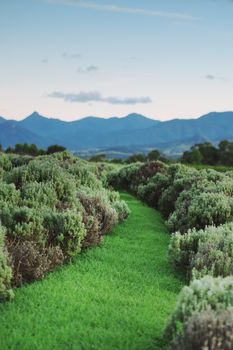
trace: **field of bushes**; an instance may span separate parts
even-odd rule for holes
[[[116,224],[125,220],[131,212],[126,203],[120,199],[119,191],[126,191],[160,212],[170,233],[168,256],[171,272],[166,266],[166,272],[161,265],[155,273],[157,283],[161,278],[161,285],[169,283],[169,291],[174,283],[178,291],[180,283],[175,274],[183,276],[187,284],[181,291],[174,309],[163,332],[163,338],[169,341],[171,349],[199,349],[230,350],[233,346],[233,171],[219,172],[212,169],[196,169],[180,164],[167,165],[159,161],[149,161],[145,163],[135,163],[119,167],[106,164],[85,162],[65,151],[60,153],[35,157],[4,154],[0,156],[0,301],[8,301],[14,298],[15,288],[34,281],[43,279],[48,273],[61,265],[76,261],[77,256],[91,247],[99,245],[104,235],[110,233]],[[151,215],[159,215],[154,211],[148,212],[140,207],[140,223],[134,216],[128,221],[134,231],[136,240],[133,244],[132,232],[127,232],[127,249],[135,249],[131,252],[125,251],[123,266],[130,275],[132,261],[135,265],[138,253],[138,266],[144,270],[146,256],[143,249],[152,255],[151,244],[153,233]],[[118,253],[115,249],[105,269],[111,286],[112,262],[117,260],[124,250]],[[162,250],[166,249],[166,229],[163,234],[165,241],[161,244],[161,232],[155,238],[153,245]],[[140,248],[139,241],[145,234],[149,234],[144,248]],[[161,254],[161,260],[158,255],[153,263],[166,265]],[[155,296],[155,291],[148,294],[148,304]],[[142,224],[143,214],[150,222]],[[147,283],[147,276],[136,277]],[[101,275],[98,262],[95,269]],[[170,309],[172,304],[167,304],[166,313]],[[152,329],[147,313],[145,318]],[[116,295],[114,286],[111,296]],[[133,288],[138,288],[133,279]],[[148,268],[152,264],[148,260]],[[161,319],[167,317],[165,313]]]
[[[229,350],[233,348],[233,223],[233,172],[221,173],[211,169],[198,170],[179,164],[167,165],[158,162],[135,163],[110,172],[108,179],[109,185],[116,189],[123,189],[132,193],[136,196],[161,212],[166,221],[166,225],[171,233],[168,258],[173,267],[185,275],[188,286],[184,287],[179,296],[176,308],[170,318],[165,331],[165,335],[170,341],[172,349],[219,349]]]
[[[128,207],[119,197],[118,193],[105,188],[104,184],[107,171],[107,167],[90,164],[79,159],[66,152],[34,158],[33,157],[2,154],[0,158],[0,254],[0,300],[10,300],[14,297],[13,287],[20,287],[23,283],[41,279],[56,267],[72,260],[83,250],[98,244],[104,235],[111,232],[112,227],[127,217],[129,213]]]

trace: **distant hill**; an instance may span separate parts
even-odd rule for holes
[[[51,144],[48,141],[41,136],[36,133],[30,131],[25,128],[21,127],[19,123],[15,121],[8,121],[0,119],[0,144],[5,148],[9,146],[13,146],[17,143],[34,143],[38,145],[38,147],[45,147]]]
[[[180,154],[185,150],[189,149],[193,144],[200,142],[209,141],[215,144],[224,139],[233,140],[233,112],[213,112],[196,119],[175,119],[163,122],[156,120],[137,114],[131,114],[123,118],[115,117],[107,119],[94,117],[90,116],[77,121],[67,122],[56,119],[44,117],[35,112],[21,121],[7,120],[0,116],[0,143],[5,147],[25,142],[31,143],[35,143],[40,147],[47,147],[48,145],[56,143],[62,145],[75,152],[82,152],[107,150],[112,153],[117,153],[121,150],[127,149],[127,153],[137,151],[148,151],[148,149],[157,148],[172,156]]]

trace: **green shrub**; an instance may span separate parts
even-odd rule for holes
[[[118,219],[119,222],[123,221],[128,217],[130,213],[130,209],[129,208],[125,202],[121,200],[117,200],[112,203],[112,208],[116,211]]]
[[[185,323],[183,333],[175,340],[171,346],[172,350],[194,350],[203,349],[226,350],[233,350],[233,310],[228,310],[218,311],[218,312],[210,310],[211,311],[206,311],[196,314],[192,317]]]
[[[129,216],[130,212],[130,210],[126,203],[120,199],[120,195],[119,192],[112,191],[108,190],[105,190],[105,193],[107,197],[107,201],[105,199],[105,202],[108,202],[110,202],[109,203],[113,209],[115,209],[117,213],[117,221],[120,222],[124,220]]]
[[[132,183],[131,181],[130,187],[133,191],[137,192],[138,186],[144,184],[146,184],[151,178],[157,174],[166,174],[167,172],[167,166],[163,163],[159,161],[150,161],[152,162],[147,162],[141,165],[137,170],[132,178]]]
[[[110,172],[107,177],[107,183],[111,186],[116,189],[122,189],[130,191],[136,194],[139,186],[147,183],[154,176],[159,173],[167,173],[167,166],[163,163],[159,161],[151,161],[153,162],[139,163],[133,163],[123,167],[119,169],[116,169]]]
[[[0,302],[2,301],[9,300],[14,297],[11,287],[12,272],[10,267],[8,263],[8,259],[7,252],[5,245],[5,233],[4,229],[1,225],[0,228]]]
[[[17,286],[25,282],[30,282],[36,279],[43,278],[46,273],[66,261],[74,257],[85,247],[99,243],[103,235],[110,232],[112,228],[117,222],[126,218],[129,213],[128,207],[120,199],[119,194],[103,188],[103,183],[106,179],[106,169],[81,160],[67,152],[33,158],[9,155],[0,159],[2,167],[2,179],[0,185],[0,220],[6,232],[6,243],[13,272],[13,278],[11,283]],[[5,251],[0,249],[0,258],[4,261]],[[5,263],[3,271],[7,271]]]
[[[100,189],[104,186],[102,186],[102,182],[101,180],[97,178],[98,171],[99,170],[95,168],[90,166],[91,165],[84,164],[81,162],[77,162],[79,163],[71,164],[67,169],[68,173],[73,176],[74,180],[75,178],[77,189],[81,186],[87,187],[93,189]]]
[[[43,225],[43,216],[41,212],[33,208],[23,207],[17,207],[7,206],[0,211],[0,218],[3,224],[6,228],[7,238],[19,240],[33,239],[38,242],[42,242],[44,239],[44,233],[45,233]]]
[[[232,219],[231,204],[229,197],[221,193],[203,193],[198,196],[194,198],[188,210],[188,218],[187,218],[190,222],[189,227],[203,228],[207,225],[219,225],[228,222]]]
[[[159,209],[164,216],[168,218],[170,214],[174,212],[175,208],[176,202],[180,194],[184,191],[188,191],[193,185],[195,183],[199,181],[200,174],[195,170],[179,164],[169,166],[168,173],[168,182],[169,186],[164,190],[158,204]]]
[[[187,191],[183,191],[180,195],[176,202],[175,210],[170,216],[167,222],[168,227],[171,232],[177,231],[186,232],[190,228],[197,227],[195,228],[199,229],[203,228],[208,225],[218,225],[223,224],[232,220],[232,199],[224,194],[220,192],[221,193],[211,192],[207,192],[205,187],[200,186],[198,189],[194,187]]]
[[[133,185],[133,181],[135,177],[142,165],[141,163],[134,163],[123,167],[119,169],[114,170],[108,174],[107,182],[109,186],[111,186],[116,189],[122,189],[130,191],[134,191],[135,189]]]
[[[165,190],[169,185],[169,180],[168,176],[163,174],[164,173],[157,173],[157,174],[149,179],[148,180],[146,184],[142,184],[138,186],[138,190],[137,193],[138,197],[147,203],[151,206],[155,208],[158,208],[158,203],[162,195]]]
[[[206,239],[199,242],[197,253],[192,257],[190,268],[191,268],[193,278],[200,278],[207,274],[215,277],[220,276],[226,276],[233,275],[233,224],[231,223],[220,226],[216,228],[207,228],[205,231]]]
[[[48,242],[53,245],[59,245],[61,248],[65,257],[69,259],[75,257],[81,250],[81,244],[86,234],[86,231],[81,214],[75,211],[71,210],[67,210],[62,213],[52,211],[46,214],[45,215],[44,224],[47,231]]]
[[[7,184],[3,182],[0,182],[0,202],[3,203],[9,203],[17,206],[19,204],[20,192],[16,190],[15,185],[13,184]]]
[[[233,223],[228,223],[217,227],[213,226],[206,227],[204,230],[199,230],[193,229],[184,234],[177,232],[172,235],[169,247],[169,259],[174,266],[188,273],[189,277],[198,278],[202,277],[206,275],[211,275],[215,277],[220,276],[224,277],[233,274]]]
[[[173,266],[178,269],[182,271],[190,274],[191,263],[193,256],[197,253],[200,242],[203,241],[208,240],[208,236],[204,230],[197,231],[194,227],[194,229],[190,230],[184,234],[177,232],[173,233],[170,240],[168,252],[169,259]]]
[[[11,160],[9,155],[3,154],[5,153],[0,153],[0,169],[1,167],[4,171],[8,171],[11,170],[12,166]]]
[[[43,183],[33,182],[29,182],[22,186],[21,193],[21,203],[23,206],[27,206],[31,208],[46,206],[53,208],[58,204],[58,198],[55,189],[54,190],[53,185],[51,182]]]
[[[218,278],[214,278],[210,276],[206,276],[199,280],[193,280],[189,286],[185,286],[180,293],[178,298],[176,308],[170,320],[166,329],[166,334],[171,340],[175,338],[178,334],[182,332],[185,322],[188,322],[190,318],[196,313],[199,313],[203,311],[214,310],[225,310],[233,308],[233,277]]]

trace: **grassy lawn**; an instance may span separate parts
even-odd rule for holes
[[[132,350],[167,349],[162,333],[166,321],[174,307],[177,295],[183,284],[182,280],[173,272],[167,261],[167,251],[169,236],[159,214],[152,209],[144,205],[128,194],[123,194],[122,198],[127,201],[132,211],[131,215],[126,222],[116,227],[112,235],[106,237],[102,245],[96,248],[91,249],[80,255],[74,263],[61,268],[48,276],[45,280],[25,286],[16,291],[16,296],[13,302],[0,305],[0,350],[13,349],[21,350],[50,349],[57,350],[64,349],[87,350],[91,349],[100,350],[104,349],[109,350],[113,349]]]

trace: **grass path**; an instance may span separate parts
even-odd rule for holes
[[[127,221],[115,228],[112,235],[106,237],[103,244],[96,248],[91,249],[78,257],[75,263],[65,266],[50,274],[45,280],[26,286],[16,291],[16,297],[13,302],[0,305],[0,349],[35,350],[92,350],[135,350],[166,349],[165,341],[162,336],[162,330],[175,304],[176,297],[182,286],[182,282],[171,269],[167,261],[167,250],[169,237],[159,214],[126,193],[121,196],[126,200],[132,211],[131,215]]]

